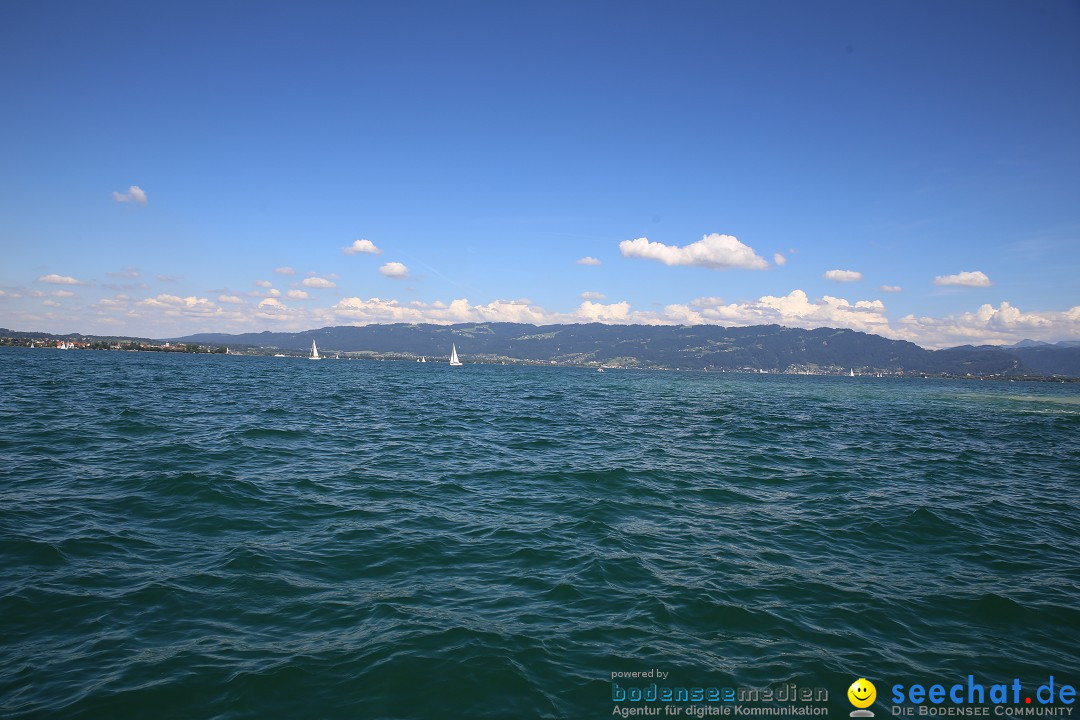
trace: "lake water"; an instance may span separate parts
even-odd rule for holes
[[[5,717],[378,718],[607,718],[616,706],[612,692],[636,685],[827,688],[829,716],[844,719],[852,708],[844,693],[856,677],[877,682],[877,717],[887,717],[891,685],[959,681],[1043,683],[1080,681],[1080,385],[625,371],[354,361],[0,349],[0,715]],[[612,673],[667,672],[666,680],[612,680]]]

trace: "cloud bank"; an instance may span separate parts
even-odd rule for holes
[[[123,328],[131,334],[178,335],[194,332],[242,332],[275,329],[301,330],[329,325],[404,322],[443,324],[486,321],[542,324],[599,322],[610,324],[675,324],[740,326],[770,324],[803,328],[830,327],[851,329],[909,341],[932,348],[969,344],[1009,345],[1025,338],[1048,341],[1080,338],[1080,305],[1061,311],[1024,310],[1006,301],[942,317],[909,315],[890,321],[884,301],[872,298],[845,298],[826,294],[815,298],[798,288],[782,294],[730,301],[714,296],[701,296],[684,303],[638,309],[623,299],[608,301],[601,292],[583,292],[577,305],[568,309],[552,310],[525,299],[498,299],[476,305],[465,298],[408,302],[377,297],[348,297],[319,306],[305,289],[295,288],[284,294],[271,288],[253,292],[253,301],[221,289],[213,298],[163,293],[141,299],[121,293],[66,310],[65,323],[77,322],[88,332],[101,332],[93,327]],[[54,307],[57,300],[75,297],[65,286],[82,284],[77,279],[53,274],[37,278],[57,288],[47,293],[37,290],[1,291],[0,300],[8,307],[20,297],[37,298],[37,307]],[[304,281],[308,286],[323,287],[333,281],[311,276]],[[46,321],[54,316],[36,316],[31,311],[11,316]]]

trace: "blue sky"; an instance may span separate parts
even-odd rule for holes
[[[932,346],[1080,337],[1080,3],[979,2],[255,3],[8,3],[0,5],[0,143],[0,325],[14,329],[165,336],[201,331],[293,330],[337,324],[404,321],[659,322],[851,327]],[[343,252],[361,239],[380,252]]]

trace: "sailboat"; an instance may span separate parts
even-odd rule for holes
[[[320,360],[321,358],[319,355],[315,341],[313,339],[311,354],[309,357],[310,360]]]
[[[452,350],[449,362],[450,366],[463,366],[458,357],[456,350],[456,345],[452,345]]]
[[[850,370],[849,368],[849,376],[851,377],[855,377],[855,375],[852,367]]]

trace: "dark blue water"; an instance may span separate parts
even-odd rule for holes
[[[846,688],[859,676],[878,682],[878,717],[888,717],[888,685],[965,679],[972,673],[988,682],[1080,681],[1080,390],[1075,385],[644,372],[405,363],[10,349],[0,353],[0,710],[3,717],[384,718],[604,718],[612,715],[612,673],[662,668],[672,686],[827,687],[830,716],[847,717]]]

